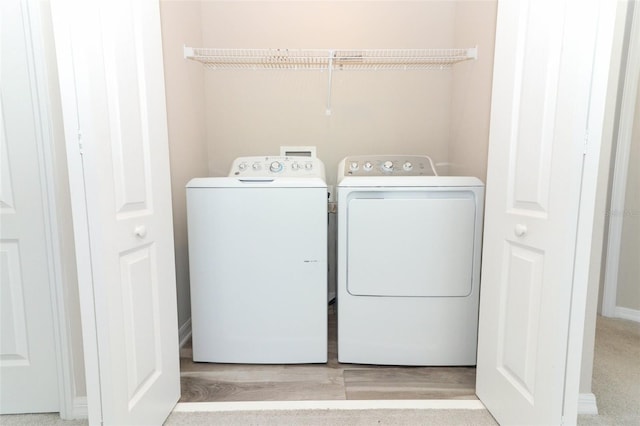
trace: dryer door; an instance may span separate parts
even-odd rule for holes
[[[474,245],[477,211],[476,195],[470,190],[425,190],[408,193],[396,192],[381,193],[383,198],[353,198],[348,202],[347,270],[347,290],[351,295],[368,296],[453,297],[466,297],[472,292],[474,261]],[[371,193],[362,195],[371,197]]]

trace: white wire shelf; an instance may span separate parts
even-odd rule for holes
[[[202,63],[207,69],[218,70],[240,70],[244,69],[261,70],[328,70],[327,102],[326,115],[331,115],[332,71],[351,70],[436,70],[447,69],[459,62],[477,59],[477,46],[472,48],[434,49],[354,49],[345,50],[337,49],[233,49],[199,48],[184,46],[184,58]]]
[[[184,46],[184,58],[200,62],[210,69],[256,69],[321,70],[399,70],[446,69],[457,63],[468,60],[477,59],[477,47],[471,48],[441,49],[387,49],[335,50],[307,49],[220,49],[188,47]]]

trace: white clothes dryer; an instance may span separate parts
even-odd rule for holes
[[[324,166],[319,159],[308,157],[242,157],[235,160],[228,177],[195,178],[186,185],[191,293],[193,361],[200,362],[279,364],[283,363],[323,363],[327,361],[327,186],[325,182]]]
[[[426,156],[358,156],[345,158],[339,165],[337,190],[338,212],[338,319],[338,361],[344,363],[439,366],[452,365],[476,365],[476,355],[484,185],[478,178],[470,177],[436,176],[431,160]]]

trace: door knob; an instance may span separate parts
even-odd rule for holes
[[[143,225],[139,225],[134,228],[134,232],[135,236],[139,238],[143,238],[146,237],[147,233],[147,230],[145,226]]]
[[[522,224],[516,224],[515,229],[514,227],[514,232],[517,237],[524,237],[527,233],[528,230],[526,225]]]

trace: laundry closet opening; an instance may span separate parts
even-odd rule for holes
[[[429,154],[440,176],[470,176],[485,182],[489,128],[489,120],[496,9],[495,1],[355,2],[228,2],[206,1],[181,2],[163,1],[161,5],[162,30],[172,182],[174,229],[181,352],[182,401],[241,401],[379,399],[475,399],[475,367],[393,366],[338,363],[336,280],[336,213],[328,213],[328,275],[328,363],[303,364],[247,364],[193,363],[191,356],[191,304],[185,185],[195,177],[226,176],[234,159],[245,156],[277,156],[281,146],[316,146],[318,158],[325,164],[330,207],[334,204],[339,162],[347,156],[379,154]],[[224,49],[341,50],[401,50],[477,48],[477,59],[461,62],[449,67],[372,69],[280,69],[276,66],[217,69],[183,58],[184,46]]]

